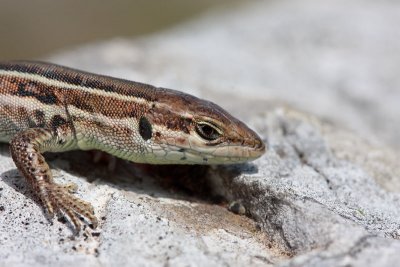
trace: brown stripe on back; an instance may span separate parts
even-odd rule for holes
[[[113,118],[136,117],[142,114],[148,109],[148,105],[139,104],[129,99],[123,100],[110,97],[111,98],[105,98],[104,96],[93,94],[77,89],[60,88],[36,81],[32,81],[22,78],[12,77],[0,75],[0,93],[3,94],[15,95],[21,97],[35,98],[42,103],[48,105],[71,105],[77,108],[88,112],[101,114]]]
[[[25,73],[37,74],[47,78],[64,82],[74,85],[101,90],[108,92],[114,92],[122,95],[133,96],[144,99],[148,101],[157,101],[156,91],[161,92],[166,89],[159,89],[153,86],[146,84],[125,80],[106,76],[98,75],[57,65],[40,62],[11,61],[13,62],[0,62],[0,69]]]
[[[60,104],[60,101],[55,94],[54,90],[47,90],[48,86],[39,83],[34,81],[30,81],[26,79],[19,78],[2,75],[0,75],[0,93],[5,94],[14,95],[22,97],[32,97],[45,104],[53,105],[54,104]]]
[[[79,109],[95,114],[101,114],[113,118],[139,117],[149,109],[148,105],[139,104],[131,100],[123,100],[110,97],[111,98],[105,98],[104,96],[91,94],[77,90],[60,89],[56,94],[61,94],[64,98],[65,104],[74,106]]]

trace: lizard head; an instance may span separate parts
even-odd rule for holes
[[[265,144],[257,134],[242,122],[235,118],[226,111],[214,103],[186,94],[176,91],[167,89],[163,89],[162,93],[163,97],[153,102],[152,106],[146,114],[139,120],[139,130],[142,136],[147,131],[147,138],[145,146],[148,152],[149,163],[155,163],[166,164],[170,163],[177,164],[218,164],[239,163],[253,160],[261,156],[265,151]]]

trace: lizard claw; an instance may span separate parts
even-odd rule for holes
[[[78,198],[70,194],[71,189],[71,185],[63,186],[53,183],[48,183],[45,186],[46,195],[45,202],[44,204],[51,215],[53,212],[50,207],[56,207],[56,210],[61,212],[67,216],[71,221],[78,233],[81,228],[81,222],[77,215],[82,215],[90,221],[93,227],[96,228],[98,223],[96,218],[94,214],[94,210],[91,204]]]

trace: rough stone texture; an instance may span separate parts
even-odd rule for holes
[[[93,203],[101,222],[98,230],[86,229],[86,233],[73,239],[67,223],[56,220],[49,223],[24,182],[17,173],[5,145],[0,147],[0,266],[68,266],[75,264],[90,266],[168,266],[396,266],[400,260],[400,170],[398,163],[398,137],[400,133],[399,78],[400,33],[396,26],[400,23],[400,5],[395,1],[258,1],[228,13],[218,12],[173,30],[136,40],[117,40],[91,45],[51,57],[52,61],[92,71],[182,90],[215,101],[254,127],[268,143],[270,149],[261,159],[249,164],[201,169],[177,167],[152,173],[149,167],[118,161],[116,173],[108,173],[105,164],[92,164],[88,153],[73,153],[51,156],[49,161],[61,182],[73,181],[79,185],[78,195]],[[247,217],[233,214],[226,209],[228,203],[215,196],[239,203],[245,208]],[[184,191],[174,183],[176,177],[191,181]],[[205,189],[195,193],[190,188],[202,187],[205,180]]]
[[[366,147],[370,147],[369,154],[380,154],[384,158],[385,151],[377,147],[373,147],[366,141],[358,140],[358,144],[353,143],[352,148],[341,145],[357,137],[348,133],[348,139],[335,139],[339,136],[343,136],[343,132],[304,114],[284,109],[277,109],[257,120],[258,129],[263,129],[268,133],[271,149],[255,166],[240,167],[236,166],[218,169],[219,187],[229,199],[240,199],[250,215],[261,224],[269,239],[283,250],[294,256],[292,260],[283,262],[283,266],[344,266],[348,264],[355,266],[391,266],[400,259],[397,250],[400,245],[399,239],[400,213],[400,195],[385,189],[380,183],[382,164],[394,176],[396,165],[391,166],[382,162],[380,167],[366,170],[356,163],[357,159],[341,156],[348,152],[352,153]],[[242,173],[230,177],[227,173]]]

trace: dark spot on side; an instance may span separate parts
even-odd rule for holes
[[[20,84],[19,82],[17,94],[18,96],[27,97],[33,97],[45,104],[56,104],[57,102],[57,98],[52,91],[48,90],[40,90],[36,82],[32,82],[24,83],[21,82]]]
[[[31,119],[33,118],[29,117],[27,119],[27,123],[29,128],[34,128],[38,127],[35,121]]]
[[[67,122],[64,118],[59,115],[55,115],[51,120],[50,125],[51,128],[55,133],[59,127],[66,124]]]
[[[186,150],[183,148],[181,148],[177,151],[180,152],[184,152]]]
[[[205,162],[208,162],[208,159],[207,158],[203,158],[204,163]]]
[[[181,160],[186,160],[188,158],[184,157],[181,157],[180,161]]]
[[[161,137],[161,133],[159,132],[157,132],[155,133],[156,137]]]
[[[139,132],[141,136],[145,141],[151,138],[152,134],[152,127],[150,123],[147,119],[146,117],[141,117],[139,121]]]
[[[34,112],[34,116],[37,123],[37,126],[43,128],[45,127],[45,115],[43,111],[39,110],[35,110]]]
[[[167,121],[166,127],[169,129],[174,129],[175,127],[175,123],[174,125],[173,121],[169,121],[171,120]]]

